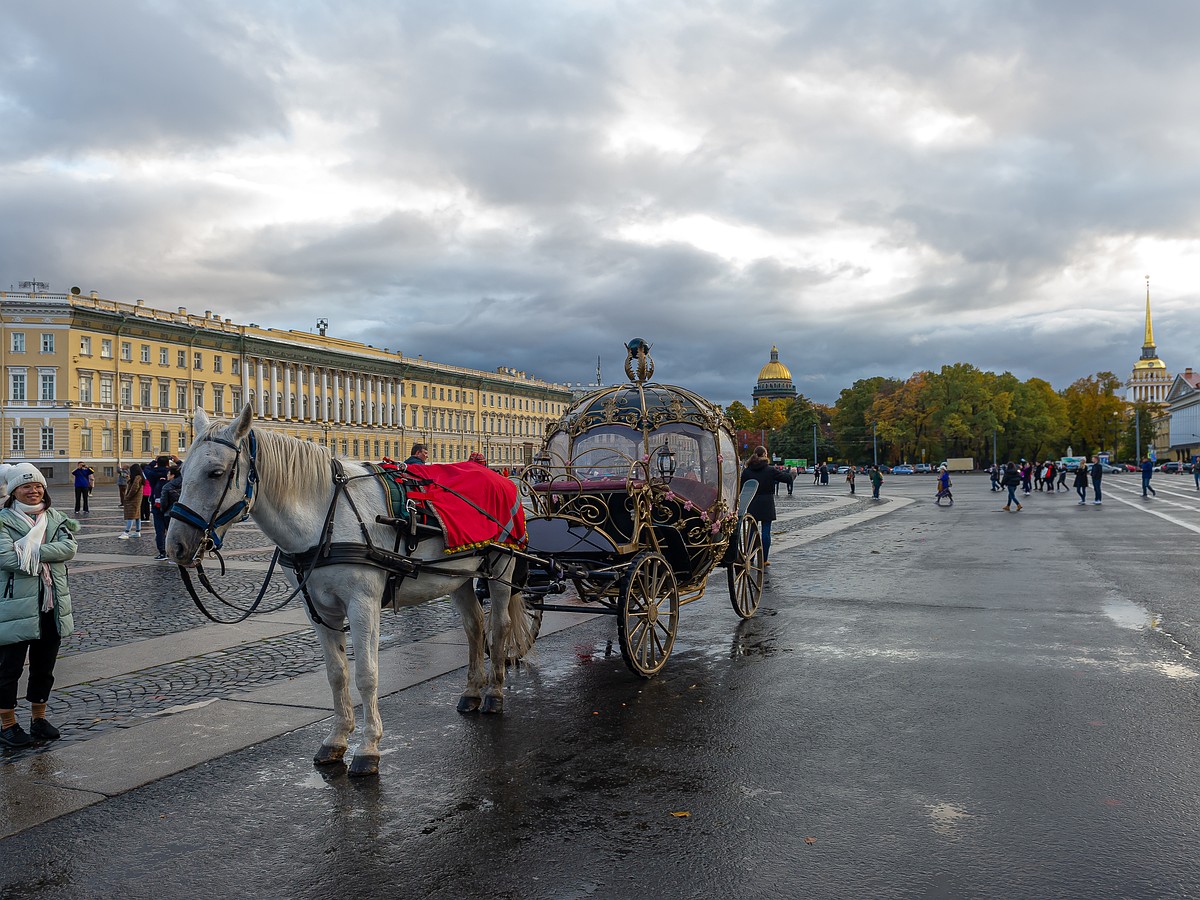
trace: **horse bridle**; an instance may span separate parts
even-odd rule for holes
[[[202,537],[192,561],[202,557],[207,552],[220,549],[224,541],[220,532],[231,524],[244,521],[250,516],[255,500],[255,490],[258,479],[256,464],[257,442],[254,432],[251,428],[244,443],[235,444],[224,438],[210,434],[204,437],[203,441],[217,443],[234,450],[235,456],[222,493],[215,506],[213,515],[207,519],[177,500],[170,509],[169,518],[175,518],[201,531]],[[248,447],[248,465],[244,495],[229,508],[219,512],[226,497],[238,477],[244,447]]]

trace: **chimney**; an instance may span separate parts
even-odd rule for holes
[[[144,307],[145,303],[144,299],[137,299],[136,302],[136,306],[139,307]]]
[[[178,307],[178,314],[182,316],[187,316],[187,308],[182,306]]]

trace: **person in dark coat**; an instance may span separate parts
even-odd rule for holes
[[[764,564],[769,565],[769,553],[771,541],[771,524],[777,517],[774,497],[776,484],[785,480],[785,475],[770,464],[766,448],[760,445],[755,450],[740,478],[740,484],[744,486],[751,481],[757,481],[758,485],[754,496],[749,505],[748,512],[758,521],[762,538],[763,548]]]
[[[1080,499],[1077,505],[1085,505],[1087,501],[1088,475],[1088,470],[1086,462],[1080,462],[1076,470],[1074,480],[1074,487]]]
[[[428,448],[422,443],[414,443],[409,457],[404,461],[406,465],[422,465],[426,464],[428,457]]]
[[[1008,491],[1008,500],[1002,509],[1012,512],[1011,506],[1015,503],[1018,512],[1022,509],[1022,505],[1016,497],[1016,489],[1023,485],[1026,469],[1018,471],[1016,465],[1010,462],[1007,466],[1006,471],[1001,483]]]
[[[142,473],[145,480],[150,486],[150,496],[151,512],[155,536],[157,560],[166,560],[165,543],[166,521],[162,513],[159,499],[159,492],[169,476],[169,457],[165,454],[157,457],[151,464],[143,466]]]

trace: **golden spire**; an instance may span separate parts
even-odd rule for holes
[[[1154,343],[1151,316],[1149,286],[1150,276],[1146,275],[1146,308],[1144,348],[1154,348]]]

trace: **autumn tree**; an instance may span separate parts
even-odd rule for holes
[[[751,428],[751,411],[739,401],[735,400],[726,407],[724,411],[726,415],[731,421],[735,430],[742,430]]]
[[[1112,372],[1100,372],[1093,375],[1078,379],[1063,391],[1063,397],[1067,405],[1069,419],[1071,424],[1069,438],[1076,455],[1091,455],[1106,447],[1112,447],[1124,425],[1122,414],[1124,403],[1116,394],[1122,384]]]

